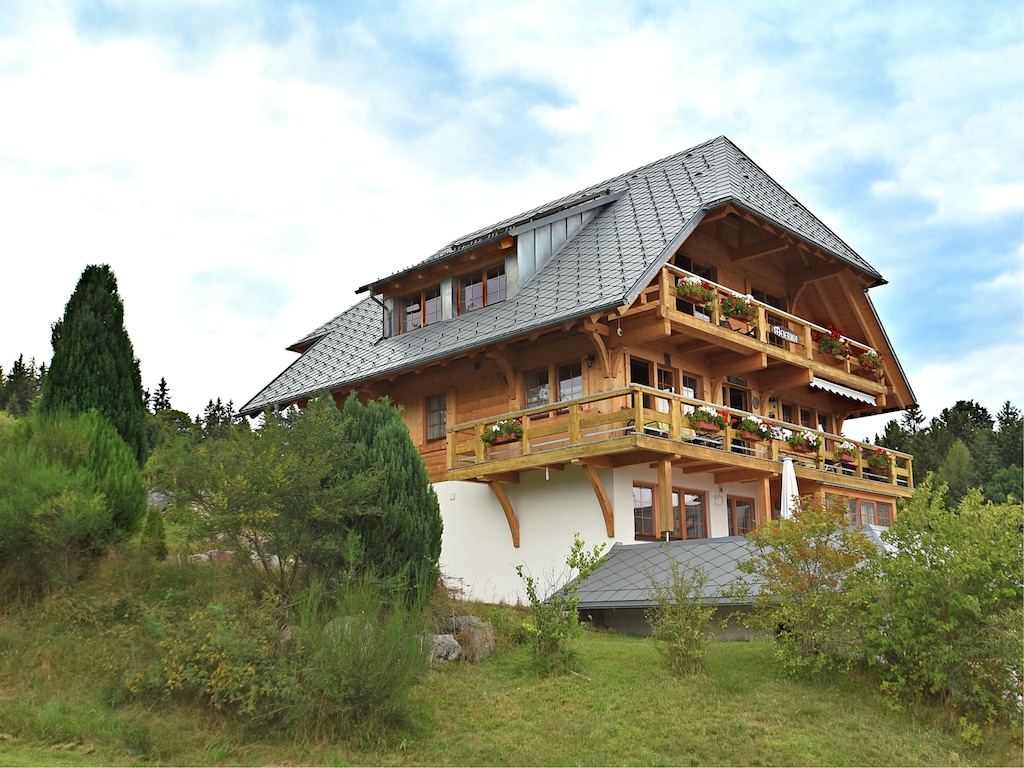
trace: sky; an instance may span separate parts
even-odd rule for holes
[[[356,288],[412,265],[463,234],[712,138],[724,134],[889,280],[870,294],[927,419],[959,400],[976,400],[994,415],[1005,400],[1024,408],[1024,6],[1014,1],[781,2],[575,1],[292,2],[257,0],[0,0],[0,363],[6,371],[19,355],[50,361],[50,332],[87,264],[109,264],[117,277],[127,327],[148,390],[166,378],[172,406],[196,416],[211,398],[243,405],[296,357],[284,348],[357,301]],[[858,439],[879,434],[892,415],[848,421],[846,435]]]

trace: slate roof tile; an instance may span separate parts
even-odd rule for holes
[[[291,348],[311,344],[310,348],[239,410],[251,416],[268,407],[294,402],[323,390],[355,385],[386,374],[428,363],[514,336],[632,302],[653,274],[649,273],[669,259],[677,237],[707,209],[729,201],[752,210],[860,270],[871,282],[882,282],[882,276],[723,136],[481,229],[457,239],[416,266],[396,274],[405,274],[425,264],[450,258],[465,245],[583,199],[611,191],[608,205],[594,209],[593,216],[509,300],[405,334],[383,339],[382,309],[368,297],[302,337]]]

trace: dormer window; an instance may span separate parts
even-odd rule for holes
[[[438,322],[442,319],[442,306],[440,286],[434,286],[401,301],[400,333],[403,333]]]
[[[504,263],[499,265],[487,268],[477,273],[465,276],[459,281],[459,315],[469,312],[506,300],[506,280]]]

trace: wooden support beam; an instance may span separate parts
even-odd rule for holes
[[[772,519],[772,514],[773,504],[770,491],[770,479],[767,476],[760,481],[758,491],[756,516],[760,524],[766,523]]]
[[[770,390],[777,391],[799,386],[809,386],[815,376],[811,369],[785,366],[778,370],[766,373],[758,377],[758,381],[762,390]]]
[[[584,472],[594,491],[601,509],[605,523],[607,536],[612,539],[615,535],[614,528],[614,515],[612,505],[610,499],[602,482],[595,468],[590,464],[584,464],[582,467]]]
[[[763,240],[734,248],[729,249],[729,257],[735,262],[745,261],[779,252],[785,250],[790,247],[789,243],[777,238],[765,238]]]
[[[766,369],[769,361],[766,352],[758,352],[745,356],[739,360],[717,363],[712,357],[712,365],[707,368],[707,375],[712,378],[716,378]]]
[[[716,484],[722,485],[734,482],[748,482],[754,480],[758,480],[776,473],[765,470],[761,470],[749,468],[738,468],[713,473],[713,477]]]
[[[672,531],[673,527],[672,490],[672,464],[669,457],[665,457],[658,462],[658,506],[660,521],[660,528],[659,535],[667,531]]]
[[[519,549],[520,545],[520,532],[519,523],[515,511],[507,494],[501,483],[496,481],[489,481],[488,485],[498,500],[504,512],[509,526],[514,547]]]

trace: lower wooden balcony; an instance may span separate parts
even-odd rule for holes
[[[830,434],[638,385],[631,386],[598,394],[448,427],[446,479],[515,482],[522,471],[561,468],[568,464],[610,467],[669,461],[687,472],[712,472],[716,483],[741,482],[780,476],[784,458],[792,457],[799,475],[823,484],[902,497],[912,495],[912,456]],[[689,418],[696,409],[708,409],[723,416],[726,425],[716,431],[700,430]],[[771,434],[764,440],[732,426],[747,417],[761,421]],[[808,434],[819,444],[810,451],[796,448],[786,438],[793,433]],[[487,441],[501,422],[516,426],[510,438]]]

